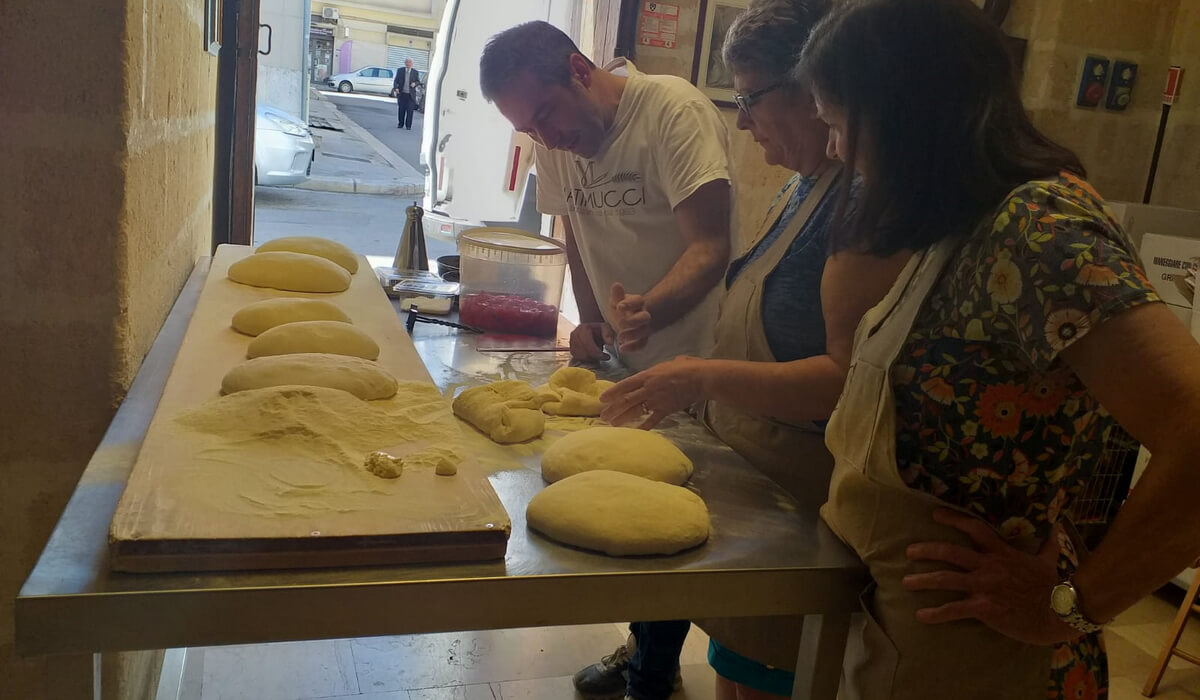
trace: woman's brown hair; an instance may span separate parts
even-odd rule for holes
[[[1021,105],[1015,67],[999,28],[968,0],[856,0],[838,6],[815,28],[796,69],[822,101],[842,107],[847,115],[847,167],[852,169],[865,144],[870,150],[869,169],[848,229],[836,244],[886,256],[904,249],[921,249],[948,237],[966,234],[1012,190],[1026,181],[1054,176],[1065,170],[1085,177],[1085,170],[1075,154],[1035,129]],[[847,191],[844,185],[839,209],[846,210]]]

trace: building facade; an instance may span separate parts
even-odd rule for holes
[[[356,71],[366,66],[401,67],[406,59],[411,59],[415,67],[423,73],[427,70],[446,0],[379,0],[375,2],[328,2],[312,0],[308,50],[309,58],[308,72],[311,83],[322,83],[329,75]]]

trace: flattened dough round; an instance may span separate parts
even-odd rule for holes
[[[577,474],[549,486],[532,498],[527,509],[527,521],[530,526],[551,538],[567,544],[616,556],[671,554],[702,544],[709,537],[710,521],[707,509],[700,497],[687,489],[617,472],[601,470]]]
[[[277,298],[253,303],[244,307],[235,313],[232,319],[232,328],[247,335],[256,336],[269,329],[283,324],[303,321],[324,320],[351,323],[349,316],[337,306],[330,302],[319,299],[295,298]]]
[[[548,448],[542,456],[542,474],[545,480],[552,483],[582,473],[597,470],[608,470],[626,473],[669,484],[681,485],[689,479],[693,471],[692,461],[669,440],[658,433],[632,428],[608,427],[593,427],[566,435]]]
[[[253,286],[300,292],[332,293],[345,291],[350,286],[351,276],[344,268],[322,257],[300,253],[279,251],[254,254],[232,263],[228,271],[228,277],[235,282]]]
[[[248,358],[301,353],[328,353],[353,356],[375,361],[380,351],[379,346],[369,335],[350,324],[334,321],[304,321],[277,326],[264,332],[249,343],[247,354]]]
[[[275,239],[260,245],[256,248],[256,253],[273,252],[282,251],[300,253],[322,257],[335,263],[347,270],[351,274],[356,273],[359,267],[359,258],[352,250],[340,243],[325,238],[304,236],[294,236]]]
[[[394,376],[373,362],[356,357],[326,353],[302,353],[259,357],[237,365],[226,374],[222,382],[222,394],[229,394],[247,390],[289,385],[318,386],[344,390],[363,400],[388,399],[396,394],[398,384]]]

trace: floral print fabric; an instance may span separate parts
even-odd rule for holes
[[[904,482],[979,515],[1008,536],[1048,537],[1055,522],[1069,513],[1073,501],[1097,463],[1112,420],[1069,367],[1058,359],[1061,352],[1102,322],[1131,307],[1158,300],[1124,232],[1106,210],[1100,197],[1086,182],[1066,173],[1055,179],[1030,182],[1014,191],[1003,205],[965,241],[928,298],[891,372],[897,411],[897,461]],[[1047,698],[1099,698],[1107,694],[1107,672],[1101,637],[1095,634],[1055,648]],[[1074,568],[1073,553],[1064,553],[1060,565],[1065,578]]]

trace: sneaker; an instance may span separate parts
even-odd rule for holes
[[[620,646],[611,654],[603,657],[599,663],[593,664],[577,672],[573,678],[573,684],[578,693],[588,700],[636,700],[626,694],[628,683],[628,668],[636,643],[634,637],[630,635],[627,643]],[[672,692],[678,692],[682,687],[681,670],[677,667],[672,682]]]
[[[625,696],[628,681],[627,672],[632,655],[634,640],[631,634],[628,642],[616,648],[613,653],[603,657],[599,663],[592,664],[576,673],[573,678],[573,685],[580,695],[589,700],[619,700]]]

